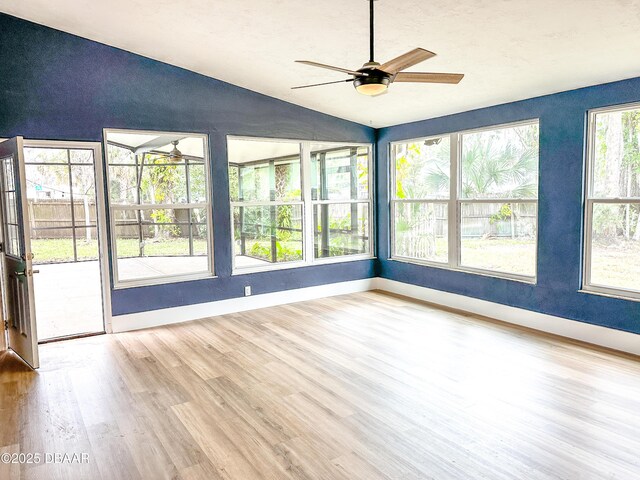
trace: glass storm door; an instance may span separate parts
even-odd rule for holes
[[[33,368],[39,368],[39,362],[35,312],[35,304],[33,296],[33,274],[38,272],[32,269],[32,255],[30,245],[30,239],[25,232],[25,227],[28,223],[28,214],[26,193],[20,180],[25,178],[22,137],[17,137],[0,143],[0,164],[2,216],[4,293],[3,298],[3,313],[8,333],[9,347]]]

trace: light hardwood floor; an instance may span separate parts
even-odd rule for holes
[[[9,355],[4,355],[0,380],[0,448],[1,452],[89,453],[89,464],[0,465],[0,478],[78,479],[342,479],[504,479],[631,480],[640,478],[640,360],[626,357],[376,292],[368,292],[277,307],[148,330],[42,345],[40,371],[30,373]]]

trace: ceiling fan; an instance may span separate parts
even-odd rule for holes
[[[176,140],[171,142],[173,146],[173,149],[169,152],[168,156],[168,160],[172,162],[180,162],[183,160],[183,156],[181,151],[179,150],[177,146],[179,142],[180,141]]]
[[[370,60],[359,69],[352,70],[305,60],[299,60],[295,62],[317,67],[342,72],[353,76],[353,78],[336,81],[293,87],[291,89],[299,89],[331,84],[351,82],[359,93],[370,96],[374,96],[386,92],[389,84],[395,82],[458,84],[464,76],[463,74],[443,73],[405,72],[403,70],[435,56],[437,54],[421,48],[417,48],[382,64],[374,61],[374,4],[374,0],[369,0],[370,24]]]
[[[174,140],[170,142],[173,146],[171,151],[166,153],[162,152],[151,151],[154,155],[156,159],[165,159],[172,163],[178,163],[183,161],[184,157],[182,153],[178,148],[179,140]]]

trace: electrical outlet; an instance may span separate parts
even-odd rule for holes
[[[251,286],[249,285],[248,285],[244,287],[244,295],[247,296],[251,296],[252,294]]]

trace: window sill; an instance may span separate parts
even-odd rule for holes
[[[377,257],[367,254],[363,255],[359,255],[334,257],[315,260],[312,262],[295,262],[263,266],[239,268],[232,271],[232,276],[275,271],[295,269],[303,267],[310,267],[331,264],[346,263],[350,262],[375,259]]]
[[[520,276],[501,272],[496,272],[466,267],[452,267],[447,264],[419,260],[402,257],[392,257],[387,260],[420,266],[436,268],[449,271],[471,274],[486,277],[512,281],[532,285],[537,285],[537,277]]]
[[[135,279],[128,281],[120,282],[113,287],[113,290],[124,290],[133,288],[168,284],[181,283],[192,281],[217,278],[218,277],[210,272],[204,272],[206,273],[196,274],[182,275],[159,277],[147,279]]]
[[[620,290],[619,292],[611,291],[605,291],[597,289],[597,287],[584,287],[581,289],[577,290],[578,293],[601,296],[614,299],[637,302],[640,302],[640,293],[636,296],[631,292]]]

